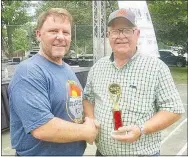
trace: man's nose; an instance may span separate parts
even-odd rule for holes
[[[123,30],[119,30],[119,34],[118,37],[121,38],[125,38],[125,35],[123,34]]]
[[[59,32],[58,34],[57,32],[56,39],[60,40],[64,40],[65,39],[65,35],[61,32]]]

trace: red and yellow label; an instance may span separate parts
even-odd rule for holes
[[[81,96],[81,91],[80,87],[76,84],[72,82],[69,82],[69,96],[74,97]]]

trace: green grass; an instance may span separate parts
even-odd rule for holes
[[[187,69],[188,67],[180,67],[182,68],[176,67],[169,67],[174,80],[176,84],[187,84]]]

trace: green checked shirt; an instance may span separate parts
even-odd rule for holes
[[[108,89],[110,83],[116,83],[120,85],[122,92],[119,101],[120,108],[122,112],[122,120],[124,126],[132,124],[137,125],[142,125],[159,111],[163,110],[176,113],[183,113],[184,109],[178,92],[174,83],[168,67],[162,61],[157,58],[146,56],[139,54],[135,54],[132,58],[124,67],[120,69],[115,66],[113,59],[113,55],[110,57],[105,57],[99,60],[89,71],[86,86],[84,90],[85,99],[87,99],[91,104],[95,105],[94,112],[96,119],[101,123],[101,127],[96,142],[97,147],[101,154],[106,155],[152,155],[159,152],[160,148],[161,136],[161,132],[154,133],[141,136],[136,142],[130,143],[120,142],[111,138],[111,134],[114,128],[113,123],[113,117],[112,113],[113,101],[110,97]]]

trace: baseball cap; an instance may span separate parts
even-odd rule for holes
[[[119,9],[111,13],[108,20],[108,26],[111,24],[114,19],[122,17],[126,19],[132,24],[135,26],[136,26],[135,21],[135,16],[133,12],[131,10],[122,8],[120,9]]]

